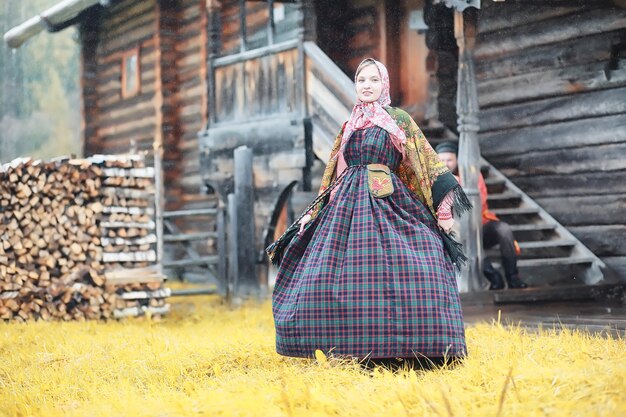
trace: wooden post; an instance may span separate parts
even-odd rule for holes
[[[228,232],[228,273],[226,287],[226,297],[228,302],[231,303],[234,291],[237,284],[238,276],[238,251],[237,228],[237,209],[235,195],[231,193],[227,195],[228,209],[228,215],[229,219],[228,224],[229,231]]]
[[[220,199],[218,203],[217,212],[217,239],[218,253],[220,256],[217,269],[218,279],[223,286],[225,292],[228,296],[228,284],[229,282],[227,274],[226,255],[227,252],[226,247],[226,238],[225,207],[223,201]]]
[[[221,34],[221,28],[219,24],[219,17],[220,9],[218,3],[214,1],[207,0],[207,31],[208,35],[207,40],[208,45],[206,46],[208,55],[206,68],[207,73],[206,76],[207,90],[206,94],[207,98],[207,111],[206,118],[207,122],[204,129],[208,129],[210,125],[217,121],[216,112],[215,74],[215,71],[213,63],[215,58],[219,55],[219,41]]]
[[[245,52],[247,49],[247,31],[246,4],[246,0],[239,0],[240,16],[240,52]]]
[[[273,45],[274,43],[275,30],[274,9],[274,0],[268,0],[268,9],[269,17],[268,22],[267,33],[268,45]]]
[[[162,162],[163,154],[163,99],[161,57],[161,10],[160,3],[156,2],[156,32],[154,37],[155,41],[155,92],[154,99],[155,121],[155,130],[153,144],[153,152],[155,175],[155,217],[157,241],[157,266],[159,273],[163,272],[164,241],[163,234],[164,187]]]
[[[463,291],[473,292],[482,290],[482,215],[481,200],[478,186],[480,173],[480,151],[477,133],[479,129],[477,92],[475,80],[472,55],[475,25],[468,24],[467,14],[471,15],[475,10],[470,9],[465,12],[455,11],[455,35],[459,49],[457,100],[457,106],[459,138],[459,168],[461,181],[473,207],[470,213],[461,219],[461,233],[465,252],[468,258],[467,266],[463,269],[459,288]]]
[[[254,204],[253,173],[252,168],[253,154],[251,149],[245,146],[241,146],[234,150],[234,165],[235,169],[234,178],[235,200],[236,207],[237,237],[238,246],[237,250],[238,268],[237,285],[235,289],[237,295],[242,297],[253,296],[258,296],[260,292],[259,282],[256,275],[255,256],[256,250]]]

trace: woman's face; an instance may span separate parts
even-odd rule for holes
[[[380,97],[383,87],[381,77],[377,67],[375,64],[371,64],[362,68],[356,79],[356,91],[358,99],[363,102],[368,103],[374,102]]]

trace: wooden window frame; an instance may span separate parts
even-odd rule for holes
[[[121,94],[123,99],[129,98],[138,95],[141,88],[141,74],[140,51],[140,47],[136,47],[122,53],[121,58]],[[127,83],[129,75],[127,72],[127,67],[126,63],[128,58],[129,59],[133,57],[136,57],[137,66],[136,73],[134,76],[135,80],[135,87],[131,90],[127,90]]]

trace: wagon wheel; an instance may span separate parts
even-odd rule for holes
[[[275,202],[273,208],[267,227],[264,234],[263,245],[263,249],[259,255],[258,264],[263,265],[261,274],[267,277],[269,276],[270,262],[264,250],[267,247],[283,234],[286,229],[290,224],[294,214],[289,212],[289,200],[295,187],[298,183],[298,181],[291,181],[281,192]]]

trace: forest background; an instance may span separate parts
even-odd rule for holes
[[[44,32],[30,39],[18,49],[10,49],[3,40],[0,49],[0,163],[4,163],[20,156],[28,156],[36,158],[49,158],[62,155],[81,154],[80,127],[79,60],[80,46],[76,27],[70,27],[58,33],[52,34]],[[10,29],[55,4],[60,0],[0,0],[0,30],[2,35]]]

